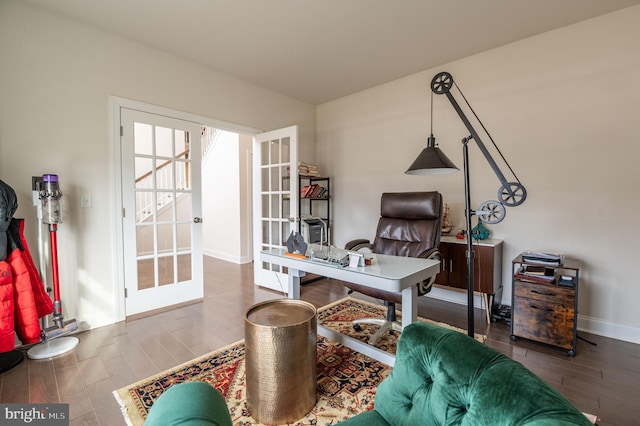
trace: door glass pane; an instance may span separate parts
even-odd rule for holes
[[[275,167],[271,167],[270,170],[271,187],[271,191],[280,191],[281,185],[281,180],[279,170],[279,168]]]
[[[167,285],[175,283],[174,268],[174,264],[175,256],[164,256],[162,257],[158,257],[158,285],[160,286]]]
[[[153,164],[151,158],[137,156],[135,158],[135,162],[134,166],[135,170],[135,189],[147,189],[153,187],[152,164]]]
[[[191,254],[182,254],[177,256],[178,274],[178,281],[180,282],[190,280],[192,279],[192,271],[191,258]]]
[[[269,157],[269,151],[268,146],[269,148],[269,142],[267,141],[262,141],[260,150],[261,154],[261,163],[259,163],[263,165],[268,164],[270,164]]]
[[[173,129],[164,127],[157,126],[155,134],[156,138],[156,153],[155,155],[159,157],[170,158],[174,157],[173,147]]]
[[[265,194],[264,194],[262,195],[261,196],[261,203],[262,211],[261,215],[264,219],[265,218],[269,216],[269,196]]]
[[[269,143],[270,159],[270,164],[279,163],[281,162],[280,157],[280,145],[279,140],[273,140]]]
[[[149,259],[138,259],[137,264],[138,279],[137,280],[137,288],[140,290],[144,289],[153,288],[155,280],[154,275],[154,259],[153,258]]]
[[[280,233],[280,222],[273,221],[271,224],[271,229],[272,241],[271,241],[273,245],[282,245],[282,241]]]
[[[173,224],[158,224],[157,228],[158,230],[158,237],[157,235],[158,243],[158,253],[170,253],[174,252],[174,229]]]
[[[273,218],[277,218],[281,217],[280,214],[280,198],[279,194],[272,194],[270,198],[271,208],[271,215],[269,215]]]
[[[269,226],[269,222],[263,219],[262,224],[262,243],[268,245],[271,243],[270,239]]]
[[[156,195],[155,205],[156,209],[156,221],[174,221],[174,199],[175,193],[171,192],[157,192]]]
[[[177,203],[176,207],[177,221],[180,222],[190,222],[193,220],[192,207],[192,193],[177,193]]]
[[[281,241],[283,241],[283,245],[286,245],[286,242],[291,232],[291,222],[284,222],[282,228],[282,237]]]
[[[191,250],[191,223],[181,223],[176,225],[177,231],[177,250]]]
[[[136,222],[141,222],[148,221],[152,220],[154,211],[153,208],[154,204],[153,200],[154,196],[154,193],[149,191],[137,191],[135,194]]]
[[[179,158],[181,157],[185,159],[188,154],[188,132],[181,130],[175,130],[175,156]]]
[[[282,213],[284,218],[289,219],[290,209],[290,201],[289,197],[286,197],[282,199]]]
[[[261,168],[261,192],[267,192],[269,189],[269,170],[270,169],[262,167],[264,168]]]
[[[136,252],[138,256],[143,256],[152,255],[154,252],[154,224],[145,224],[143,225],[136,226]]]
[[[190,189],[191,186],[189,176],[190,166],[189,162],[178,160],[175,162],[176,184],[176,189],[183,190]]]
[[[289,137],[285,137],[281,139],[281,157],[279,162],[282,163],[286,163],[290,162],[290,139]]]
[[[134,153],[142,155],[152,155],[153,153],[152,149],[153,143],[152,126],[148,124],[134,122]]]
[[[156,177],[156,187],[159,189],[175,189],[174,178],[174,165],[171,160],[161,159],[155,159]]]

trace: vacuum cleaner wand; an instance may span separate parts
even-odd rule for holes
[[[73,319],[65,322],[62,310],[62,304],[60,294],[59,275],[58,262],[57,239],[57,224],[53,223],[49,225],[51,247],[52,267],[52,273],[54,300],[53,321],[55,325],[42,331],[41,336],[42,341],[45,342],[70,333],[78,329],[77,320]]]
[[[57,224],[53,223],[49,225],[51,249],[52,265],[52,274],[54,298],[54,302],[53,321],[59,328],[63,328],[62,302],[61,304],[59,281],[58,259],[57,246]]]

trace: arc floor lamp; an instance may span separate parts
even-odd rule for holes
[[[446,72],[440,72],[434,76],[431,82],[431,123],[433,123],[433,94],[445,94],[470,134],[462,139],[463,151],[463,164],[465,188],[465,210],[467,245],[467,254],[468,328],[468,335],[474,337],[474,254],[472,244],[472,216],[476,216],[486,224],[495,224],[501,222],[506,215],[505,206],[512,207],[522,204],[526,198],[526,190],[502,155],[501,156],[514,178],[515,182],[508,181],[492,157],[476,131],[451,92],[452,86],[456,88],[495,147],[500,152],[493,139],[466,100],[460,89],[455,83],[450,73]],[[501,184],[497,194],[498,201],[491,200],[482,203],[478,210],[471,210],[468,145],[471,140],[475,142],[494,172]],[[459,170],[454,164],[437,146],[431,128],[431,133],[427,140],[427,147],[423,150],[405,173],[412,175],[435,175],[455,172]]]

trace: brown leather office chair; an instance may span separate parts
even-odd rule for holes
[[[389,255],[436,259],[440,260],[440,253],[438,247],[440,242],[443,206],[441,193],[434,191],[425,192],[383,193],[381,199],[381,215],[373,243],[365,239],[352,240],[345,245],[346,250],[359,251],[368,250],[374,253]],[[396,320],[395,303],[401,303],[402,293],[387,292],[356,284],[344,282],[344,285],[350,289],[350,293],[354,291],[379,299],[383,300],[387,308],[387,318],[367,318],[355,320],[353,324],[356,331],[360,331],[360,324],[366,323],[380,325],[379,329],[369,340],[369,344],[375,344],[385,332],[402,331],[402,324]],[[419,296],[426,294],[431,290],[435,278],[431,278],[425,282],[417,283]]]

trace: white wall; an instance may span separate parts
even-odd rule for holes
[[[64,222],[59,228],[59,258],[62,294],[66,317],[84,321],[92,327],[115,322],[116,282],[114,251],[113,161],[110,150],[108,96],[112,95],[264,130],[270,130],[297,124],[300,132],[300,157],[313,159],[315,148],[315,110],[312,106],[223,74],[213,72],[199,65],[66,18],[17,1],[4,0],[0,5],[0,178],[14,188],[18,196],[19,207],[16,216],[26,218],[26,233],[33,255],[37,258],[35,209],[31,205],[31,176],[54,172],[60,176]],[[92,194],[92,208],[80,208],[80,194]]]
[[[640,181],[640,129],[637,124],[640,93],[640,5],[547,33],[432,69],[317,107],[317,163],[332,179],[334,215],[334,240],[338,246],[355,237],[373,237],[379,211],[380,194],[385,191],[440,190],[449,205],[454,225],[464,227],[463,173],[433,177],[403,175],[425,144],[429,131],[430,81],[438,71],[450,72],[529,193],[523,205],[508,209],[504,222],[489,227],[493,238],[504,240],[503,268],[504,302],[511,303],[511,260],[523,250],[532,249],[562,252],[582,261],[579,294],[579,329],[640,343],[640,287],[636,268],[639,232],[636,224],[640,205],[637,186]],[[462,169],[462,138],[469,134],[445,96],[434,95],[434,133],[441,148]],[[470,146],[472,205],[476,209],[483,201],[496,199],[500,183],[473,142]],[[500,167],[509,178],[508,169],[499,161]],[[463,100],[454,92],[460,104]]]

